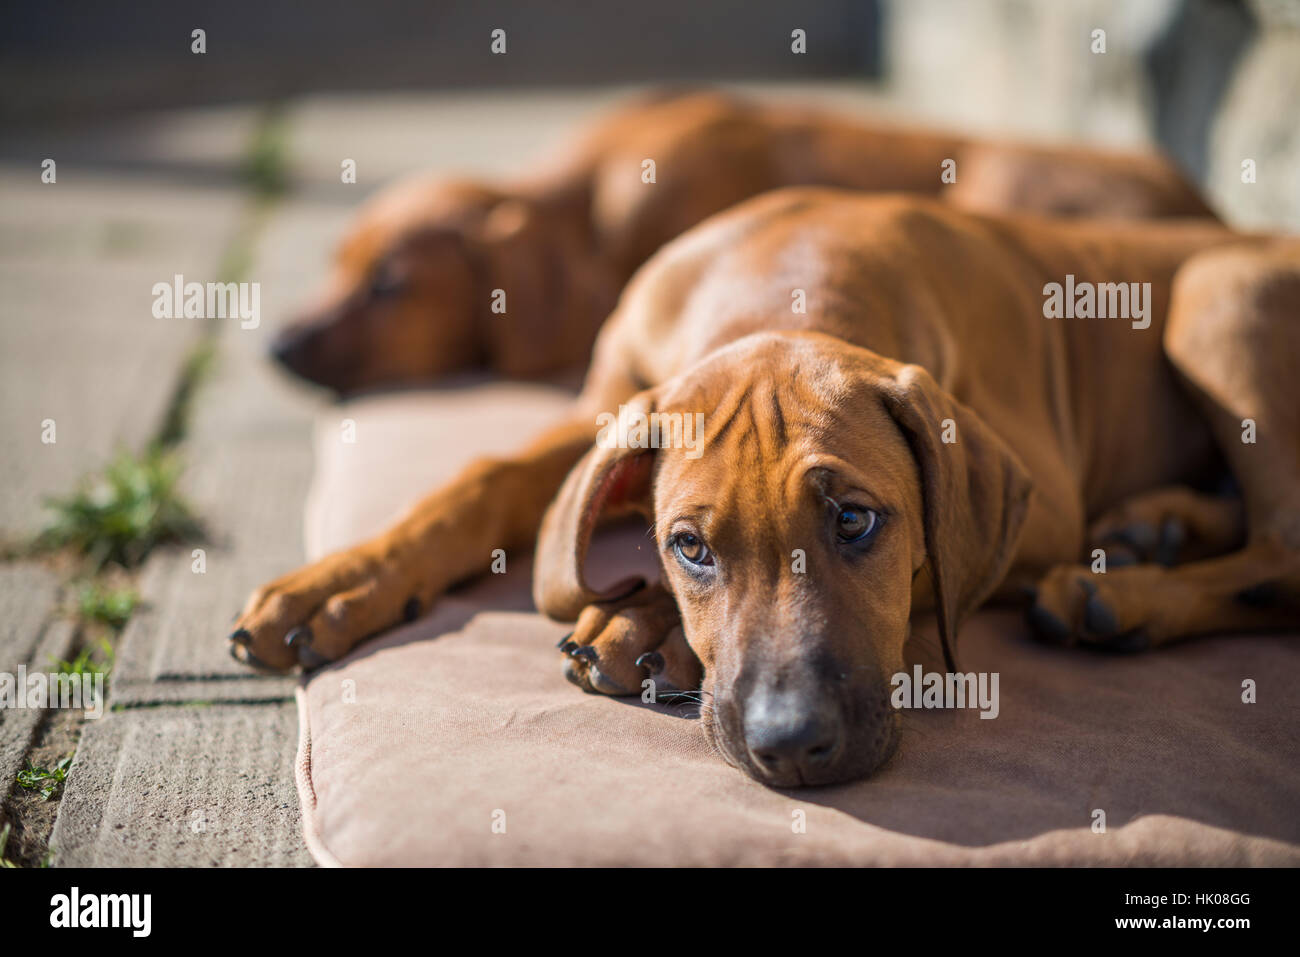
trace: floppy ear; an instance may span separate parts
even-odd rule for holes
[[[635,591],[646,583],[640,576],[627,578],[597,593],[586,582],[583,569],[592,534],[602,516],[636,511],[649,518],[655,449],[628,448],[627,435],[621,431],[622,420],[602,426],[595,445],[571,471],[544,518],[538,538],[534,580],[534,600],[537,608],[549,617],[562,621],[575,621],[582,610],[595,602],[612,600]],[[642,393],[626,404],[629,413],[650,414],[654,405],[651,393]]]
[[[962,623],[997,587],[1010,565],[1027,510],[1032,481],[1013,451],[972,411],[953,398],[920,366],[906,365],[882,384],[885,406],[908,440],[922,477],[925,542],[934,588],[938,622],[947,668],[956,671],[953,648]],[[943,442],[946,433],[956,441]]]
[[[477,230],[471,234],[471,241],[479,257],[478,293],[486,304],[497,288],[507,296],[505,314],[492,314],[482,330],[492,369],[509,377],[531,377],[565,365],[571,346],[564,333],[565,320],[574,304],[567,301],[567,283],[563,253],[542,214],[530,203],[520,198],[506,198],[493,207]]]

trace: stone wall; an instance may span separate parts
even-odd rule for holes
[[[1235,223],[1252,228],[1280,227],[1300,232],[1300,0],[1262,0],[1254,6],[1262,26],[1256,41],[1245,53],[1222,102],[1211,134],[1209,174],[1205,186],[1214,203]],[[1242,163],[1254,159],[1256,183],[1242,183]]]
[[[1101,146],[1159,145],[1201,183],[1217,208],[1235,225],[1300,229],[1300,0],[967,0],[890,0],[885,11],[884,42],[888,91],[918,122],[939,123],[984,133],[1035,139],[1075,140]],[[1255,159],[1256,183],[1241,182],[1242,160]],[[1093,30],[1105,30],[1106,52],[1093,52]]]

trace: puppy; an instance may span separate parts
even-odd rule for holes
[[[541,377],[584,366],[597,331],[630,275],[663,244],[716,212],[769,189],[802,183],[934,195],[965,208],[1138,218],[1213,215],[1173,166],[1156,156],[973,141],[961,137],[873,125],[806,109],[766,106],[714,92],[651,99],[622,109],[588,131],[550,170],[530,180],[497,186],[426,178],[400,183],[370,203],[339,250],[332,281],[320,300],[276,338],[271,351],[293,373],[344,393],[482,368],[508,377]],[[946,163],[956,181],[942,181]]]
[[[535,604],[550,617],[578,624],[561,649],[569,678],[591,693],[636,694],[647,676],[662,690],[702,690],[704,729],[727,760],[769,785],[823,784],[867,775],[894,751],[900,726],[889,699],[914,610],[934,607],[951,670],[961,622],[990,596],[1029,592],[1033,625],[1048,640],[1122,650],[1149,648],[1208,631],[1295,627],[1300,552],[1300,242],[1241,236],[1217,225],[1081,222],[970,214],[931,200],[805,188],[771,192],[713,218],[667,246],[634,277],[601,335],[587,381],[570,417],[510,458],[477,461],[382,535],[268,583],[249,599],[230,638],[237,659],[269,668],[315,667],[344,654],[364,637],[422,612],[450,585],[486,571],[494,548],[537,548]],[[597,522],[631,510],[651,522],[663,580],[592,588],[583,570],[587,547]],[[1079,298],[1070,319],[1050,305],[1060,284],[1105,291],[1107,319]],[[1131,564],[1094,574],[1089,562],[1095,548],[1126,552]],[[1241,495],[1223,498],[1200,491],[1230,475]],[[702,415],[702,443],[682,440]],[[600,433],[619,410],[617,434]]]

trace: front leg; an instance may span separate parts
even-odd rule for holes
[[[515,458],[477,460],[450,483],[427,497],[387,532],[370,541],[329,556],[257,589],[247,602],[229,639],[233,657],[251,666],[284,672],[297,664],[310,669],[343,656],[364,638],[423,614],[449,586],[488,570],[493,549],[519,550],[532,547],[545,510],[570,469],[594,440],[593,419],[584,416],[550,430]]]

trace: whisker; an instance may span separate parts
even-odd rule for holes
[[[708,694],[711,698],[713,693],[701,690],[688,692],[686,691],[679,691],[665,692],[661,695],[666,699],[683,699],[695,701],[703,701],[702,696]]]

